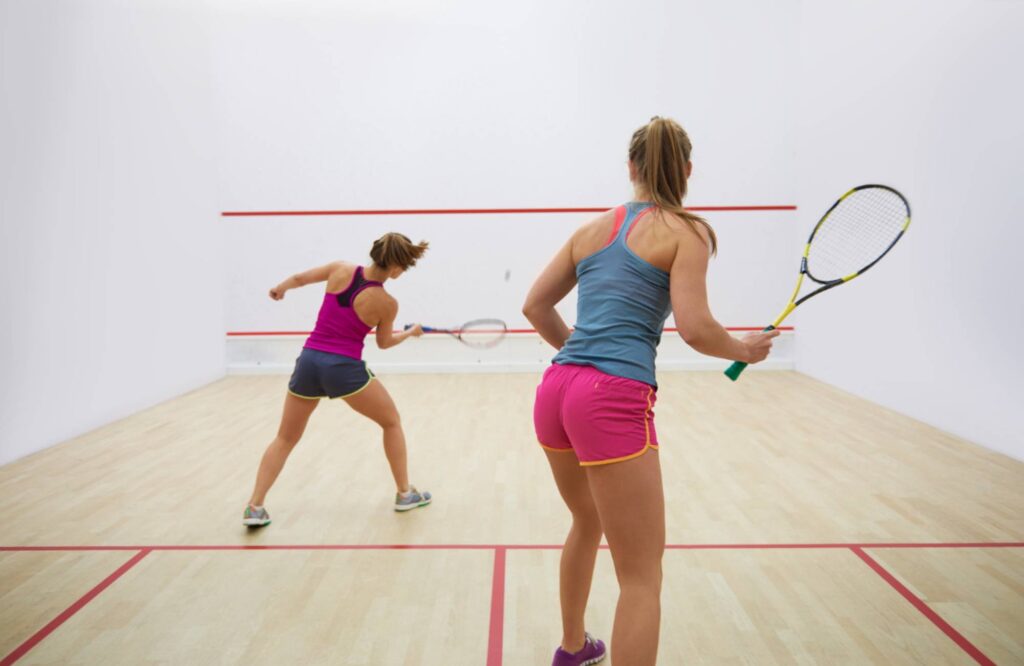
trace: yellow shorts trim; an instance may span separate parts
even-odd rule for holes
[[[656,445],[650,444],[646,444],[641,450],[633,454],[617,458],[607,460],[580,462],[580,466],[596,466],[620,462],[636,458],[646,453],[649,449],[657,451],[660,448]]]
[[[322,399],[328,396],[307,396],[301,395],[287,388],[287,392],[293,396],[306,400],[317,400]]]
[[[361,392],[367,388],[372,382],[376,377],[372,373],[368,371],[370,376],[367,382],[361,387],[355,391],[351,392],[351,393],[331,398],[332,400],[348,398],[353,396]]]
[[[560,448],[551,447],[538,442],[540,446],[544,449],[548,451],[557,452],[573,452],[574,450],[572,447]]]

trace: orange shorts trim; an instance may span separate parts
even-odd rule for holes
[[[605,460],[582,462],[580,462],[580,466],[586,467],[591,466],[597,466],[621,462],[633,459],[641,456],[649,450],[658,451],[659,447],[648,443],[643,449],[633,454],[617,458]]]
[[[542,443],[538,442],[541,447],[545,450],[549,451],[562,453],[565,452],[573,452],[573,449],[570,447],[563,447],[559,448],[548,446]]]

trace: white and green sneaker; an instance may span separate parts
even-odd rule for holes
[[[396,493],[395,506],[395,511],[399,512],[403,512],[428,505],[432,499],[431,493],[426,491],[420,492],[414,486],[410,486],[410,491],[404,494],[400,493]]]
[[[255,508],[250,505],[246,507],[243,516],[243,525],[250,527],[262,527],[272,523],[269,514],[264,507]]]

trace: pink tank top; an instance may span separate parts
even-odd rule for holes
[[[315,328],[306,341],[305,348],[341,355],[361,360],[365,337],[372,328],[364,323],[358,316],[353,307],[356,296],[364,290],[371,287],[381,287],[382,283],[364,279],[363,267],[357,266],[351,281],[346,289],[339,293],[325,293]]]

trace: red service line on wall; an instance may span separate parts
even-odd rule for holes
[[[220,214],[224,217],[277,217],[300,216],[368,216],[391,215],[448,215],[471,214],[485,215],[496,214],[551,214],[574,213],[596,213],[608,211],[615,206],[603,207],[564,207],[542,208],[456,208],[434,209],[374,209],[328,210],[262,211],[224,211]],[[700,212],[742,212],[765,211],[792,211],[798,208],[794,205],[748,205],[744,206],[690,206],[686,210]]]
[[[229,337],[255,337],[278,336],[302,336],[309,335],[312,331],[229,331],[225,334]],[[736,326],[725,329],[735,332],[747,332],[762,331],[763,327]],[[536,334],[537,330],[530,328],[509,329],[505,332],[511,334]],[[466,332],[466,334],[486,334],[501,333],[499,329],[481,329]],[[426,331],[424,335],[446,335],[444,331]],[[777,327],[780,332],[793,332],[796,328],[791,327]],[[678,328],[665,328],[664,332],[671,333],[678,332]],[[396,330],[395,333],[402,332]]]

